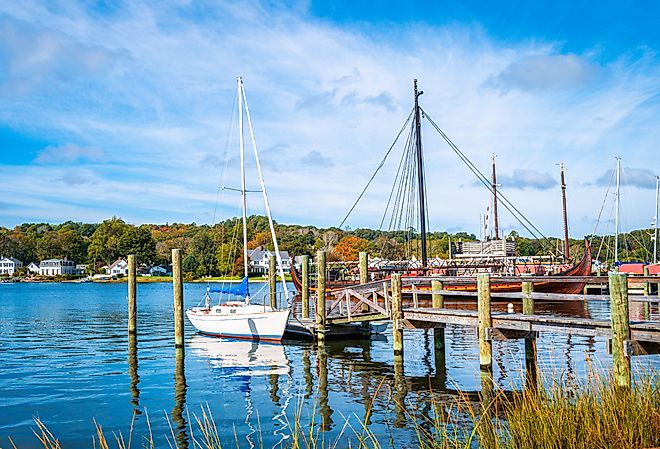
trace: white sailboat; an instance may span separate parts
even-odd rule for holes
[[[207,288],[203,307],[194,307],[186,311],[186,315],[195,328],[202,333],[210,335],[232,338],[256,340],[278,341],[282,339],[290,313],[290,308],[279,310],[266,305],[250,304],[250,296],[248,275],[247,230],[247,208],[243,112],[244,107],[266,212],[273,241],[278,271],[288,306],[290,302],[278,245],[262,172],[242,78],[240,76],[237,80],[238,98],[239,138],[241,169],[241,180],[243,239],[244,278],[239,285],[223,286],[219,288]],[[224,302],[214,306],[210,305],[212,292],[235,296],[238,300]]]

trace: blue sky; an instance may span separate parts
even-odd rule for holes
[[[478,167],[487,172],[491,154],[497,153],[500,188],[547,235],[560,235],[561,225],[557,162],[566,162],[571,236],[578,237],[593,232],[610,181],[617,154],[624,159],[623,228],[648,227],[654,215],[655,174],[659,173],[660,111],[660,3],[636,1],[633,7],[621,2],[454,2],[214,2],[177,0],[158,2],[23,1],[0,4],[0,225],[11,226],[26,221],[98,221],[116,214],[133,223],[191,222],[206,223],[237,214],[238,198],[226,192],[218,194],[229,143],[225,185],[237,185],[237,151],[229,132],[237,74],[244,77],[275,218],[280,222],[336,226],[366,183],[411,109],[411,79],[419,78],[422,106]],[[424,129],[431,229],[478,232],[479,217],[489,202],[488,195],[428,126]],[[387,163],[348,222],[351,227],[378,227],[396,168],[396,157]],[[612,216],[610,192],[599,231],[608,231]],[[505,229],[521,228],[504,212],[501,221]],[[256,200],[251,212],[263,212]]]

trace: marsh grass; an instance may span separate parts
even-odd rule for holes
[[[402,412],[409,428],[413,428],[416,439],[405,444],[406,448],[429,449],[464,449],[476,447],[506,449],[654,448],[660,446],[660,375],[652,373],[637,381],[632,389],[615,388],[609,378],[599,377],[574,385],[556,382],[547,383],[543,389],[512,392],[499,390],[484,396],[476,402],[466,394],[460,393],[451,401],[441,403],[431,399],[430,409],[409,404],[395,404]],[[396,447],[396,427],[388,425],[389,435],[375,435],[367,424],[374,403],[368,405],[367,417],[361,420],[356,417],[345,417],[342,425],[330,441],[316,403],[307,418],[303,419],[303,403],[301,400],[291,420],[285,417],[290,436],[277,446],[282,449],[382,449]],[[188,437],[185,442],[178,439],[170,422],[171,437],[165,439],[171,449],[213,449],[255,447],[234,431],[233,441],[223,441],[208,404],[188,419]],[[133,422],[126,439],[119,433],[108,439],[100,425],[95,422],[94,449],[131,449],[133,442]],[[42,421],[35,418],[36,427],[34,433],[43,449],[62,449],[59,442]],[[149,436],[142,439],[139,447],[156,448],[149,424]],[[259,424],[257,448],[265,449]]]

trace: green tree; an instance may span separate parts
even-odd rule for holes
[[[147,226],[143,225],[138,228],[131,226],[127,226],[119,237],[117,245],[117,249],[122,258],[131,254],[135,254],[137,259],[138,263],[152,263],[156,257],[156,244],[152,236],[151,229]]]
[[[121,218],[113,217],[113,218],[103,221],[94,232],[91,237],[88,249],[88,260],[91,262],[97,262],[110,263],[122,255],[119,248],[120,244],[119,242],[124,233],[129,226]]]

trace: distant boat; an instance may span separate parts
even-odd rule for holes
[[[255,159],[276,256],[279,275],[281,279],[285,295],[288,303],[289,297],[278,246],[255,141],[242,78],[237,79],[238,87],[239,135],[242,185],[240,191],[242,198],[243,247],[244,277],[240,284],[226,285],[207,288],[203,307],[194,307],[186,311],[187,318],[199,332],[210,335],[224,337],[255,340],[278,341],[282,339],[290,313],[290,308],[278,310],[267,305],[250,304],[250,295],[248,275],[249,260],[247,246],[247,196],[245,170],[245,157],[243,121],[243,105],[244,107],[254,151]],[[222,295],[218,305],[210,306],[212,292],[236,297],[241,299],[222,303]]]

